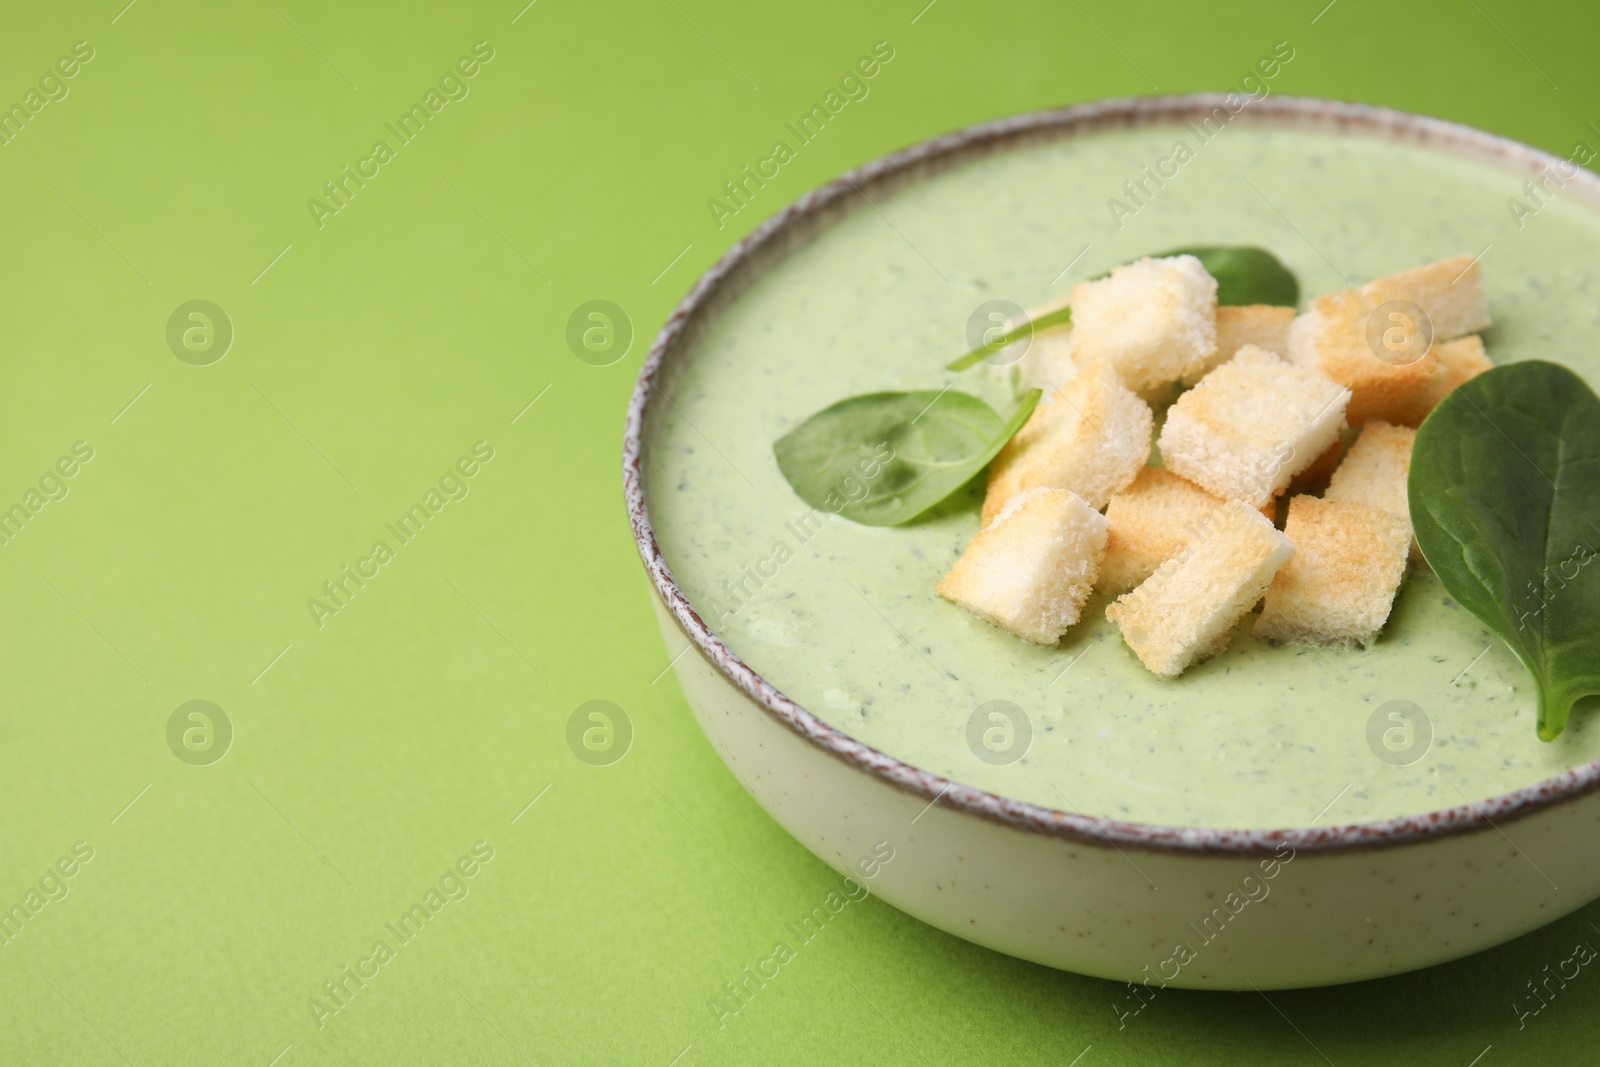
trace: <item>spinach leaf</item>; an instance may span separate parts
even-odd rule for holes
[[[1423,555],[1451,595],[1499,635],[1533,676],[1538,700],[1538,737],[1549,742],[1562,732],[1575,702],[1600,692],[1600,566],[1592,564],[1600,550],[1600,399],[1575,373],[1550,362],[1524,361],[1492,369],[1456,388],[1427,418],[1416,437],[1408,486],[1411,517]]]
[[[1218,283],[1218,305],[1235,306],[1261,304],[1295,307],[1298,303],[1299,287],[1297,277],[1271,253],[1261,248],[1245,246],[1199,246],[1169,250],[1151,258],[1161,258],[1186,254],[1195,256]]]
[[[842,400],[816,414],[774,444],[774,454],[781,472],[799,497],[807,503],[865,525],[888,526],[906,523],[949,497],[979,473],[1028,418],[1041,396],[1038,388],[1027,393],[1009,419],[1004,421],[982,399],[949,389],[873,393]]]
[[[959,371],[967,368],[1021,339],[1030,338],[1035,331],[1069,322],[1071,318],[1071,307],[1062,307],[1033,319],[1027,320],[1010,330],[1000,334],[947,365],[946,370]]]

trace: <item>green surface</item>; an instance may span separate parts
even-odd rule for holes
[[[1503,949],[1421,974],[1332,991],[1261,996],[1164,993],[1118,1029],[1126,988],[1015,962],[933,931],[874,900],[849,906],[738,1014],[717,1022],[706,1003],[840,882],[758,810],[717,762],[672,684],[620,506],[616,459],[622,406],[649,336],[693,276],[758,219],[837,171],[921,137],[1008,112],[1101,96],[1230,87],[1281,38],[1298,50],[1274,90],[1370,100],[1460,119],[1565,153],[1598,120],[1597,11],[1480,1],[1436,5],[1312,4],[997,6],[942,0],[870,9],[843,3],[784,12],[687,0],[614,7],[561,2],[330,9],[294,0],[216,8],[118,1],[8,10],[0,43],[0,100],[18,100],[80,39],[94,54],[0,151],[4,217],[0,501],[40,507],[0,551],[6,703],[0,718],[0,907],[42,905],[0,948],[0,1063],[994,1063],[1473,1063],[1553,1062],[1595,1046],[1600,980],[1582,970],[1535,1016],[1524,983],[1559,969],[1580,939],[1600,944],[1593,907]],[[881,39],[896,50],[871,87],[720,230],[705,202]],[[624,359],[596,368],[567,350],[567,317],[591,298],[625,307],[638,336]],[[627,710],[633,747],[620,763],[588,766],[567,747],[568,716],[595,698]],[[195,367],[168,349],[168,317],[196,298],[224,308],[236,334],[224,359]],[[235,733],[223,760],[194,766],[168,748],[168,719],[191,699],[222,707]],[[408,145],[386,131],[481,39],[494,54]],[[384,138],[394,153],[320,229],[306,201]],[[394,552],[346,605],[316,622],[306,602],[384,539]],[[320,1027],[307,1002],[350,966],[376,974]],[[441,509],[409,544],[384,529],[443,481]],[[433,890],[440,910],[408,944],[386,930]],[[94,456],[61,481],[40,479],[81,440]],[[470,478],[446,478],[480,440],[494,451]]]

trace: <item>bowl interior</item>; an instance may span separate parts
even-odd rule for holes
[[[1494,359],[1555,358],[1600,381],[1600,365],[1583,348],[1600,237],[1594,177],[1573,177],[1519,229],[1505,204],[1528,174],[1557,162],[1473,130],[1349,105],[1270,98],[1220,122],[1212,99],[1121,102],[1003,121],[939,139],[865,167],[791,205],[734,248],[685,300],[651,350],[629,420],[627,479],[635,527],[658,590],[702,652],[778,717],[832,751],[904,786],[1050,832],[1107,834],[1158,847],[1245,848],[1289,835],[1334,848],[1467,828],[1593,786],[1600,736],[1580,722],[1555,746],[1534,740],[1530,686],[1516,661],[1425,572],[1411,576],[1383,642],[1365,654],[1268,647],[1240,633],[1231,651],[1171,684],[1148,677],[1123,649],[1098,600],[1058,649],[1033,649],[933,598],[930,588],[977,526],[970,500],[904,529],[872,530],[813,513],[791,494],[771,460],[770,442],[812,412],[846,395],[886,388],[962,388],[1008,411],[1010,388],[993,374],[947,375],[939,368],[962,349],[967,318],[992,299],[1036,306],[1110,265],[1185,243],[1255,243],[1274,249],[1313,294],[1460,251],[1480,253],[1497,324],[1486,339]],[[1412,732],[1398,753],[1382,739],[1396,725]]]

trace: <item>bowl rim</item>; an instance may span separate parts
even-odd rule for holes
[[[1600,789],[1600,759],[1495,797],[1425,813],[1342,825],[1249,829],[1170,826],[1082,814],[1010,798],[945,778],[877,750],[826,722],[770,684],[721,641],[679,588],[658,544],[649,517],[643,478],[644,435],[648,408],[667,360],[690,350],[685,329],[711,306],[720,291],[746,269],[757,252],[782,241],[796,226],[892,180],[915,181],[918,168],[962,161],[1038,141],[1063,139],[1102,130],[1178,123],[1227,109],[1232,121],[1394,139],[1534,174],[1569,163],[1555,155],[1463,124],[1372,105],[1307,97],[1269,96],[1252,101],[1235,92],[1117,98],[1026,113],[983,122],[919,142],[865,163],[808,192],[756,226],[710,266],[670,313],[643,362],[627,407],[622,454],[623,489],[632,533],[651,584],[690,645],[726,680],[784,726],[843,763],[926,801],[1028,832],[1094,846],[1127,847],[1146,852],[1252,857],[1271,855],[1286,844],[1298,852],[1333,853],[1378,849],[1488,830]],[[1579,167],[1576,177],[1563,177],[1582,198],[1600,206],[1600,176]]]

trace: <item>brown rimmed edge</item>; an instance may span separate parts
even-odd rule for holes
[[[733,685],[786,727],[845,764],[925,800],[1025,831],[1089,845],[1113,845],[1157,852],[1247,857],[1270,855],[1286,842],[1298,852],[1331,853],[1384,848],[1494,828],[1498,823],[1527,816],[1600,789],[1600,760],[1484,801],[1412,816],[1320,828],[1232,829],[1163,826],[1060,811],[963,785],[880,752],[826,723],[768,683],[721,641],[691,605],[667,565],[650,523],[643,481],[643,443],[653,394],[666,398],[695,336],[767,266],[820,233],[834,218],[867,205],[873,192],[886,192],[926,175],[1005,149],[1097,131],[1198,120],[1241,98],[1232,93],[1115,99],[1006,117],[935,137],[867,163],[800,197],[739,240],[700,278],[670,314],[643,363],[626,414],[623,448],[623,486],[632,533],[653,587],[696,651]],[[1464,125],[1370,105],[1296,97],[1269,97],[1249,104],[1231,118],[1252,124],[1377,136],[1434,148],[1532,175],[1566,162],[1548,153]],[[1575,194],[1600,207],[1600,177],[1581,168],[1571,183]]]

